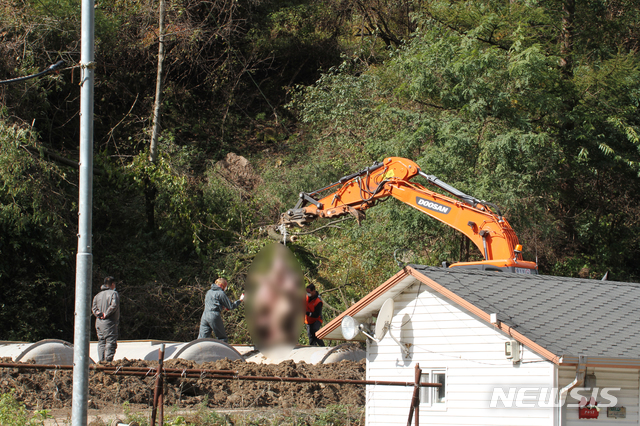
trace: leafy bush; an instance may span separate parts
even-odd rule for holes
[[[401,155],[418,161],[423,170],[476,197],[498,204],[513,224],[523,244],[526,259],[539,258],[542,272],[568,270],[554,267],[579,254],[590,257],[596,269],[615,264],[619,279],[638,279],[640,269],[629,266],[640,251],[640,239],[636,238],[640,210],[625,202],[640,195],[640,160],[639,147],[640,120],[635,112],[640,101],[640,69],[638,56],[610,50],[598,57],[583,49],[587,39],[576,39],[571,59],[556,43],[563,33],[549,34],[550,28],[561,28],[558,14],[545,8],[477,1],[455,4],[435,0],[416,12],[417,32],[400,47],[389,51],[389,58],[382,64],[369,65],[350,58],[321,77],[315,85],[299,90],[291,105],[317,136],[316,153],[336,153],[365,165],[369,160]],[[395,219],[377,223],[388,230],[387,236],[375,244],[399,245],[412,222],[411,236],[426,243],[432,262],[448,253],[460,257],[459,238],[452,238],[440,227],[419,220],[416,214],[395,214],[393,205],[385,213]],[[598,19],[599,11],[585,7],[576,12],[576,19]],[[362,257],[377,262],[370,244],[362,244]],[[362,232],[351,230],[354,243],[363,237]],[[629,184],[624,189],[613,183],[617,180]],[[590,30],[607,32],[603,27],[590,26]],[[445,233],[449,243],[439,244]],[[630,250],[620,254],[619,245]],[[617,24],[629,25],[625,18]],[[439,232],[428,232],[426,226]]]
[[[47,337],[71,337],[71,321],[65,309],[67,284],[73,281],[74,249],[74,230],[68,226],[73,217],[73,207],[67,198],[70,177],[65,171],[42,159],[36,142],[38,135],[25,126],[11,125],[0,116],[0,283],[0,305],[0,338],[7,340],[37,340]]]
[[[48,410],[36,410],[32,416],[23,404],[16,400],[14,394],[15,390],[8,393],[0,394],[0,424],[4,426],[43,426],[45,420],[51,417]]]

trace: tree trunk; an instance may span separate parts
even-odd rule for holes
[[[160,117],[162,98],[163,65],[165,57],[164,48],[164,22],[165,0],[160,0],[159,7],[159,47],[158,56],[157,75],[155,99],[153,113],[153,122],[150,146],[149,160],[152,165],[157,162],[158,154],[158,141],[160,130]],[[148,226],[151,230],[155,230],[155,200],[157,193],[157,189],[155,185],[147,176],[144,180],[145,188],[145,202]]]
[[[572,64],[571,55],[572,57],[572,51],[574,31],[575,0],[564,0],[563,3],[562,30],[560,43],[561,45],[561,55],[562,53],[561,65],[565,68],[567,72],[571,70]]]
[[[155,229],[155,204],[157,192],[157,188],[154,183],[152,183],[149,177],[145,176],[143,180],[144,185],[145,205],[145,211],[147,218],[147,223],[149,230],[154,231]]]
[[[165,59],[164,46],[164,22],[165,0],[160,0],[159,9],[159,47],[158,56],[157,75],[155,99],[153,114],[153,125],[151,138],[149,159],[151,163],[155,164],[158,156],[158,149],[157,145],[160,131],[160,114],[162,97],[163,64]]]

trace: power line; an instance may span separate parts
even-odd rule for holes
[[[46,69],[38,73],[26,76],[5,80],[1,80],[0,85],[19,82],[38,77],[57,71],[59,71],[61,67],[65,64],[65,60],[61,60],[51,65]]]

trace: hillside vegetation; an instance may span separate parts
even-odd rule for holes
[[[541,273],[599,278],[609,270],[612,280],[640,280],[640,244],[640,9],[636,0],[510,0],[431,1],[405,0],[167,0],[163,96],[158,160],[149,162],[158,48],[158,5],[157,1],[102,0],[96,3],[95,162],[93,227],[95,294],[104,276],[113,275],[120,283],[123,339],[194,340],[208,283],[221,274],[231,280],[230,295],[239,296],[252,258],[269,240],[267,227],[296,202],[298,192],[319,188],[388,156],[403,156],[417,161],[423,170],[474,196],[498,204],[518,234],[527,260],[538,260]],[[77,221],[79,68],[0,87],[0,340],[72,339]],[[323,290],[328,320],[398,271],[394,251],[404,262],[439,265],[444,261],[479,259],[481,255],[462,235],[393,199],[369,210],[361,226],[351,220],[307,234],[290,247],[301,262],[307,280]],[[63,58],[69,68],[80,62],[80,2],[73,0],[7,0],[0,2],[0,80],[32,74]],[[226,315],[227,330],[235,343],[249,340],[242,309]]]

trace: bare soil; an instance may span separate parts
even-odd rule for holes
[[[164,405],[189,408],[203,403],[212,408],[239,409],[266,407],[290,408],[294,407],[321,408],[335,404],[355,406],[365,406],[365,387],[360,385],[343,385],[308,383],[272,382],[258,382],[204,378],[200,379],[185,379],[164,378]],[[72,399],[72,371],[52,370],[38,371],[15,368],[0,368],[0,392],[5,393],[15,388],[15,397],[30,409],[61,409],[71,407]],[[258,364],[224,360],[201,364],[179,359],[165,361],[165,367],[171,368],[232,369],[238,371],[240,375],[320,378],[331,379],[354,379],[363,380],[365,376],[365,362],[343,361],[339,363],[314,365],[301,362],[286,361],[276,365]],[[89,396],[89,409],[103,409],[127,402],[139,406],[152,405],[155,380],[153,376],[157,362],[124,359],[108,365],[147,367],[151,370],[149,377],[127,376],[114,376],[107,373],[90,371]],[[3,362],[12,362],[4,358]]]
[[[252,191],[255,187],[261,183],[260,177],[254,170],[251,164],[245,157],[232,153],[228,153],[225,159],[220,161],[216,165],[216,171],[229,182],[245,191]]]

